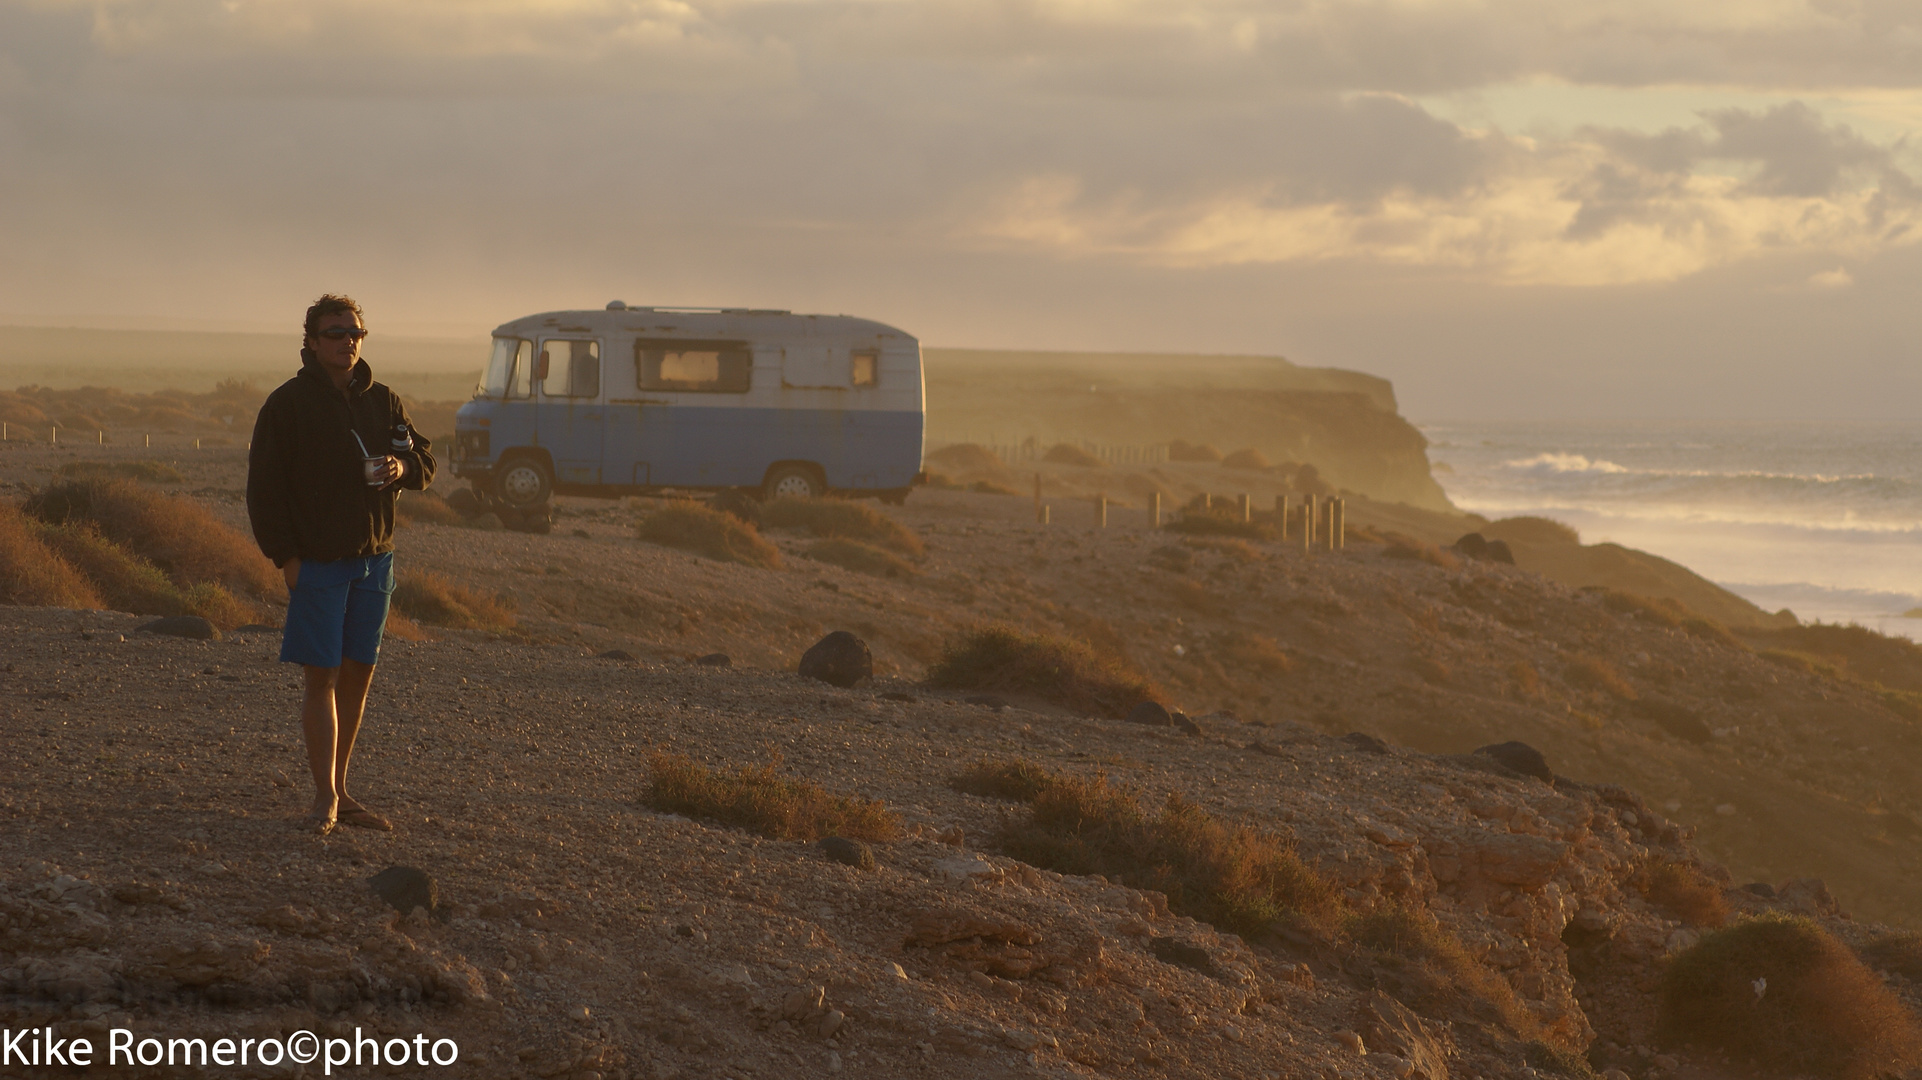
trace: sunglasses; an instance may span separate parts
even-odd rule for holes
[[[339,341],[344,339],[361,340],[368,336],[369,331],[363,328],[359,329],[353,329],[338,327],[334,327],[318,331],[315,336],[332,341]]]

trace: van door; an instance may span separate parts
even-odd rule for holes
[[[538,399],[537,418],[539,440],[553,458],[556,483],[569,485],[600,485],[604,432],[604,407],[601,403],[601,348],[598,339],[569,338],[543,338],[536,367]]]

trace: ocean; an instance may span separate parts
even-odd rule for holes
[[[1437,479],[1457,506],[1492,518],[1529,514],[1551,517],[1578,528],[1585,543],[1612,541],[1671,559],[1769,610],[1789,608],[1805,622],[1853,623],[1922,641],[1922,503],[1922,422],[1648,422],[1473,422],[1422,424]]]

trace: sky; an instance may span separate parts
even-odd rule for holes
[[[321,290],[352,292],[377,332],[474,336],[531,311],[633,304],[753,306],[866,315],[946,346],[1253,353],[1385,375],[1416,420],[1534,418],[1911,418],[1922,414],[1922,141],[1922,6],[1910,0],[1377,0],[1373,2],[1021,0],[0,0],[0,323],[250,329],[288,327]]]

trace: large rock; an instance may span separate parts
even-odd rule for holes
[[[838,687],[849,688],[872,676],[872,656],[864,641],[847,631],[834,631],[823,638],[805,652],[800,660],[799,674],[822,681]]]
[[[1548,883],[1568,858],[1571,850],[1570,845],[1561,841],[1524,834],[1501,834],[1484,838],[1473,848],[1473,855],[1483,877],[1491,881],[1528,890],[1536,889]]]
[[[829,859],[864,870],[876,869],[876,861],[870,848],[861,842],[840,836],[830,836],[819,841],[818,846]]]
[[[1554,783],[1554,774],[1542,753],[1528,744],[1516,740],[1476,748],[1475,754],[1485,756],[1520,774],[1537,778],[1548,783]]]
[[[201,616],[183,615],[160,618],[141,625],[137,629],[142,632],[200,640],[219,640],[220,634],[211,622]]]
[[[425,908],[431,915],[438,907],[438,894],[436,881],[423,871],[413,867],[393,866],[380,872],[368,880],[377,895],[404,914],[409,914],[417,907]]]
[[[1449,1080],[1443,1046],[1421,1018],[1393,998],[1377,989],[1361,1002],[1357,1009],[1357,1024],[1368,1048],[1374,1053],[1391,1054],[1401,1059],[1408,1070],[1399,1074],[1407,1080]]]
[[[1157,701],[1144,701],[1134,706],[1126,718],[1130,722],[1155,726],[1172,726],[1174,722],[1168,710]]]

